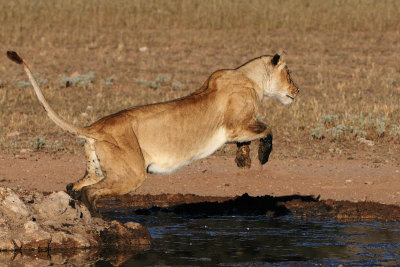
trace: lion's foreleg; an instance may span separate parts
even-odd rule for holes
[[[257,120],[252,124],[250,125],[249,129],[250,129],[256,134],[260,137],[256,138],[259,139],[258,157],[259,161],[262,165],[266,163],[268,161],[270,154],[272,151],[272,142],[273,138],[271,129],[267,126],[267,124],[261,121]]]
[[[245,126],[242,133],[238,135],[239,142],[237,143],[238,149],[235,161],[239,167],[243,167],[243,162],[249,162],[248,166],[250,167],[251,162],[249,154],[250,150],[249,146],[251,141],[256,140],[260,140],[258,151],[258,159],[262,165],[266,163],[272,150],[272,132],[270,128],[267,124],[259,120],[255,119]],[[243,139],[249,141],[242,141]]]
[[[235,161],[238,167],[241,168],[249,168],[251,167],[250,148],[250,141],[246,142],[238,142],[237,145],[237,149]]]
[[[266,134],[268,135],[260,139],[260,141],[258,151],[258,158],[260,162],[262,165],[266,163],[268,161],[271,151],[272,153],[273,142],[273,138],[272,134]]]

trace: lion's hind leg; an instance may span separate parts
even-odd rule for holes
[[[110,195],[120,195],[128,193],[134,190],[140,186],[146,178],[146,170],[143,156],[135,135],[129,141],[117,140],[119,146],[104,141],[96,143],[96,151],[100,161],[101,167],[105,174],[104,179],[94,184],[86,186],[82,189],[82,200],[92,212],[96,212],[96,202],[101,196]]]
[[[95,140],[88,140],[85,144],[86,166],[86,171],[84,176],[80,179],[74,183],[68,184],[66,188],[67,193],[74,199],[80,199],[81,195],[81,189],[86,186],[94,184],[98,182],[104,178],[104,175],[101,169],[100,165],[95,149]]]

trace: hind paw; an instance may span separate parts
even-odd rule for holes
[[[77,200],[81,200],[81,191],[79,191],[73,190],[73,183],[71,183],[66,186],[66,191],[67,193],[72,199]]]
[[[98,210],[96,205],[97,199],[95,196],[94,198],[89,196],[89,189],[86,187],[85,186],[82,190],[81,199],[82,203],[87,207],[92,217],[101,218],[102,218],[102,216]]]

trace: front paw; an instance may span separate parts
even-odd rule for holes
[[[272,149],[272,139],[273,139],[271,134],[270,134],[265,137],[260,139],[259,147],[258,152],[258,158],[260,162],[262,165],[266,163],[268,161],[270,153],[271,153]]]
[[[81,200],[81,191],[79,191],[73,190],[73,183],[71,183],[66,186],[66,192],[72,199],[77,200]]]
[[[250,142],[246,143],[238,143],[238,149],[236,153],[236,156],[235,161],[238,167],[241,168],[249,168],[251,167],[250,148],[249,146]]]

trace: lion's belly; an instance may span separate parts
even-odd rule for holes
[[[207,157],[213,153],[225,143],[227,142],[227,136],[225,128],[220,128],[214,135],[205,142],[205,144],[201,145],[200,148],[189,152],[185,150],[185,153],[180,153],[180,155],[162,154],[156,154],[152,155],[152,159],[147,167],[147,171],[151,173],[160,173],[158,174],[166,173],[170,173],[196,160]]]

